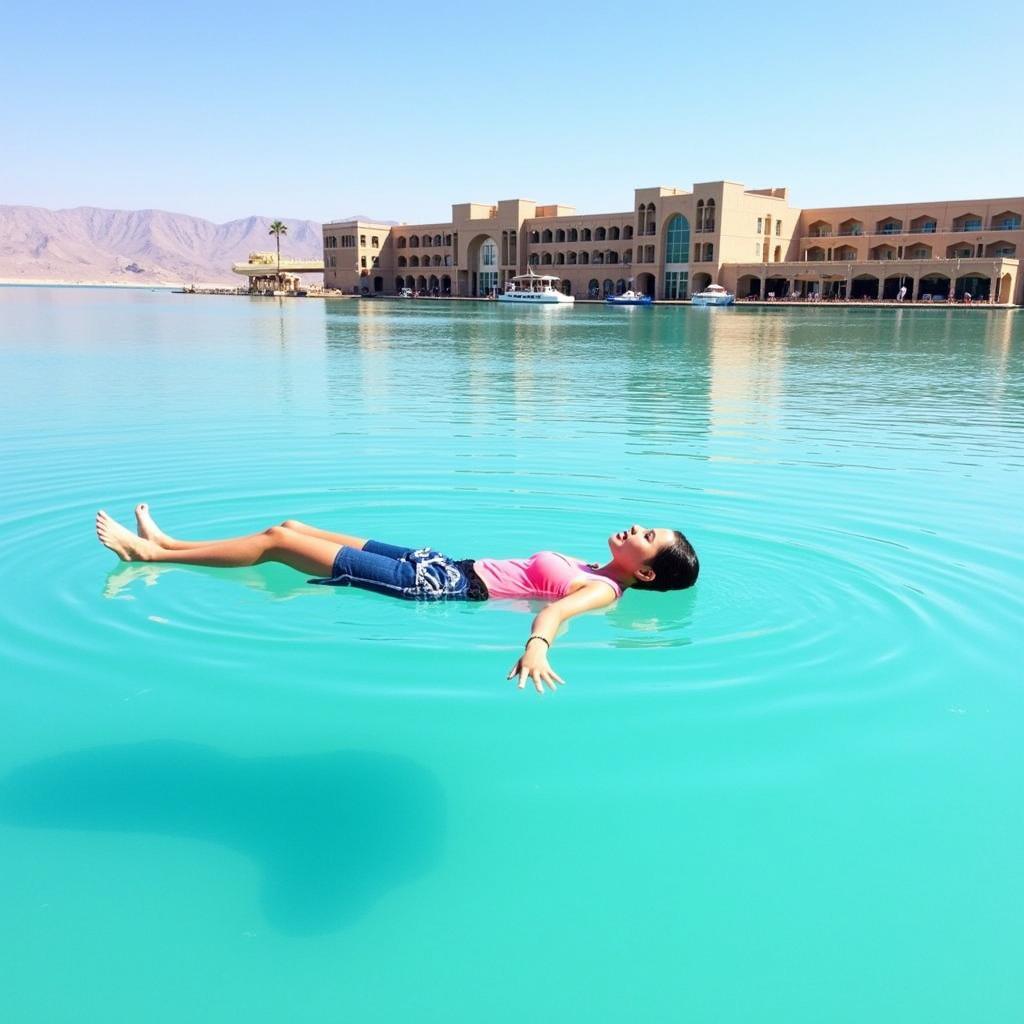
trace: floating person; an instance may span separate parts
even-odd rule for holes
[[[561,623],[578,614],[608,606],[630,588],[663,592],[690,588],[700,573],[697,555],[685,535],[675,530],[634,525],[606,538],[611,557],[603,566],[545,550],[523,559],[480,559],[454,560],[430,548],[407,548],[321,529],[290,519],[254,534],[217,541],[184,541],[161,531],[144,502],[135,507],[137,533],[133,533],[102,510],[97,513],[96,530],[99,540],[125,562],[168,563],[229,568],[277,561],[315,578],[309,582],[356,587],[410,600],[478,600],[512,598],[551,601],[534,619],[523,653],[506,678],[518,677],[521,690],[530,679],[539,694],[564,682],[552,669],[547,656]]]

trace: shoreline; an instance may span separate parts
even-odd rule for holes
[[[975,302],[971,303],[929,302],[882,300],[836,300],[814,301],[781,299],[777,300],[743,300],[723,308],[768,307],[819,309],[839,308],[850,309],[1012,310],[1023,308],[1011,303]],[[234,291],[231,285],[212,283],[197,283],[193,291],[191,285],[179,283],[114,282],[110,281],[57,281],[41,279],[19,279],[0,278],[0,287],[69,288],[143,290],[154,290],[197,295],[239,295],[245,297],[269,297]],[[360,299],[367,301],[398,301],[408,303],[457,302],[495,302],[493,299],[467,296],[422,297],[410,299],[392,295],[361,296],[357,295],[313,293],[303,296],[277,296],[277,298]],[[692,306],[691,300],[656,300],[654,306]],[[608,306],[603,299],[576,298],[577,305]]]

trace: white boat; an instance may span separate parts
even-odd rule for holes
[[[550,304],[565,305],[574,303],[574,297],[563,293],[556,288],[561,279],[556,276],[538,275],[531,273],[514,277],[509,281],[504,292],[498,295],[498,301],[526,304]]]
[[[607,304],[616,305],[651,305],[653,301],[652,297],[644,293],[628,290],[620,295],[611,296],[607,296],[605,300]]]
[[[726,306],[735,303],[735,296],[718,284],[710,284],[706,289],[692,296],[691,301],[692,306]]]

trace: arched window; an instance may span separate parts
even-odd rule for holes
[[[776,246],[774,252],[774,262],[781,262],[781,246]],[[854,254],[851,258],[856,259],[856,254],[854,250]]]
[[[532,230],[529,235],[529,241],[532,243],[539,243],[540,239],[540,233],[536,230]]]
[[[442,266],[442,257],[438,254],[433,256],[432,262],[434,266]]]
[[[398,293],[404,286],[404,280],[401,276],[397,276],[395,280],[395,289]]]
[[[596,279],[590,279],[588,286],[588,292],[590,296],[596,298],[598,295],[600,287],[600,282]]]
[[[704,243],[704,261],[706,262],[713,261],[713,243]]]
[[[579,240],[578,230],[575,228],[570,228],[568,234],[568,242],[575,242]]]
[[[690,229],[688,219],[681,214],[676,214],[670,218],[667,225],[665,245],[665,262],[668,264],[689,263]]]
[[[545,229],[542,233],[541,238],[541,242],[550,244],[553,240],[553,237],[551,229]]]
[[[697,201],[696,214],[696,224],[695,228],[696,232],[704,232],[705,210],[704,200],[702,199]]]
[[[419,267],[420,263],[418,255],[413,255],[409,261],[409,267]]]
[[[398,267],[402,268],[406,267],[408,262],[406,256],[402,255],[398,257],[397,263]]]
[[[704,231],[715,231],[715,200],[712,198],[707,201],[705,212],[705,216]]]
[[[602,286],[602,291],[605,296],[614,294],[614,282],[610,279],[604,279]]]
[[[592,236],[591,229],[587,228],[583,228],[581,231],[580,240],[583,241],[592,241]]]
[[[407,244],[407,240],[404,236],[400,236],[397,241],[397,248],[405,248]]]
[[[541,259],[541,263],[544,265],[552,265],[552,256],[550,252],[544,252]]]
[[[441,234],[435,234],[433,241],[434,246],[442,246],[442,238]]]
[[[597,227],[594,232],[594,241],[602,241],[606,239],[607,235],[606,229],[603,227]]]
[[[591,262],[596,265],[603,264],[604,262],[604,253],[600,251],[594,251],[591,258]]]
[[[539,265],[539,257],[537,253],[530,253],[528,260],[528,264],[532,266]]]
[[[574,251],[569,251],[567,255],[567,263],[570,265],[575,265],[577,262],[577,253]]]
[[[561,252],[556,254],[555,263],[558,265],[565,265],[565,254]]]
[[[409,239],[409,247],[412,248],[419,247],[420,240],[418,235],[412,235]]]
[[[627,249],[623,254],[623,263],[628,264],[632,264],[633,253],[632,249]]]
[[[609,230],[607,236],[609,240],[618,240],[620,237],[620,229],[616,226],[612,226]]]
[[[618,264],[619,260],[619,253],[615,250],[609,250],[606,254],[605,262],[611,264]]]
[[[589,264],[589,254],[585,252],[581,252],[579,255],[579,265],[585,265]]]
[[[656,211],[654,203],[649,203],[647,207],[647,227],[646,232],[648,235],[652,235],[656,233]]]
[[[452,235],[449,233],[444,236],[444,245],[448,246],[452,246]]]
[[[558,228],[555,233],[555,239],[554,239],[556,243],[562,243],[566,241],[566,234],[564,229]]]
[[[633,238],[633,226],[628,225],[623,228],[622,235],[622,239],[628,240]]]

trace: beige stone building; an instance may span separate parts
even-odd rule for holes
[[[750,189],[735,182],[696,183],[690,191],[663,187],[636,189],[631,210],[579,215],[573,207],[515,199],[489,204],[453,204],[450,222],[392,225],[361,220],[324,224],[324,285],[351,293],[393,295],[405,288],[425,294],[482,297],[502,288],[511,277],[531,270],[559,277],[563,290],[580,298],[596,298],[634,288],[662,300],[683,300],[715,281],[736,293],[738,298],[804,298],[895,299],[903,288],[906,301],[964,300],[1024,304],[1024,284],[1019,271],[1019,252],[1024,243],[1024,198],[805,209],[790,206],[786,188]]]

